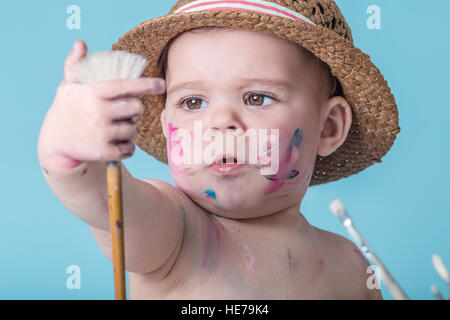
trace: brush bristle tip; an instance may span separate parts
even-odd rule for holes
[[[433,254],[432,257],[432,262],[437,272],[440,276],[440,277],[444,279],[445,281],[450,282],[450,278],[449,273],[443,261],[439,255],[437,254]]]
[[[140,77],[148,64],[148,61],[143,56],[124,51],[116,50],[104,52],[96,52],[86,57],[79,61],[73,66],[78,79],[83,84],[87,84],[107,80],[137,78]]]
[[[329,207],[330,209],[334,215],[338,215],[345,211],[345,208],[342,202],[338,199],[335,200],[331,202]]]

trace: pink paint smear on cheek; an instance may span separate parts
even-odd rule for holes
[[[171,165],[172,161],[172,154],[173,148],[181,142],[178,140],[176,140],[172,145],[172,140],[175,133],[176,135],[176,133],[179,128],[174,127],[172,123],[169,123],[168,126],[169,131],[168,148],[169,162]]]
[[[205,198],[211,200],[216,200],[214,198],[209,195],[205,194]]]
[[[294,159],[292,159],[294,151],[294,148],[299,149],[303,138],[301,129],[297,128],[293,136],[281,161],[280,161],[278,173],[274,177],[268,178],[269,182],[264,190],[264,195],[266,195],[274,193],[281,189],[284,186],[285,182],[298,176],[299,172],[296,170],[292,170],[291,166]],[[298,155],[297,151],[295,154]],[[293,176],[293,171],[295,173]]]
[[[289,151],[281,161],[280,166],[279,172],[276,174],[274,180],[269,181],[267,185],[264,190],[264,195],[266,195],[274,193],[281,189],[284,185],[286,181],[280,180],[281,175],[283,177],[288,170],[289,172],[287,164],[290,162],[290,157],[292,150]]]
[[[265,188],[264,191],[264,195],[268,195],[269,194],[274,193],[281,189],[285,183],[284,181],[280,180],[275,180],[273,181],[269,181],[269,182]]]
[[[176,133],[179,128],[175,127],[174,127],[172,123],[169,123],[168,126],[169,131],[168,148],[168,161],[169,167],[179,175],[185,175],[185,173],[181,166],[182,165],[176,165],[172,160],[173,150],[179,146],[179,152],[177,156],[177,160],[181,160],[181,157],[183,157],[183,150],[181,146],[181,141],[179,140],[180,139],[176,140],[172,143],[172,139]]]
[[[286,197],[290,195],[290,192],[294,191],[297,186],[299,185],[302,180],[298,179],[290,179],[292,180],[288,180],[286,184],[286,189],[288,189],[284,191],[289,192],[280,196],[277,199]],[[310,177],[309,175],[305,181],[307,181]]]

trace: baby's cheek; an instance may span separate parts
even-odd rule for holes
[[[283,187],[280,191],[280,196],[276,197],[279,198],[284,198],[289,196],[294,195],[298,192],[300,192],[301,188],[306,184],[311,177],[311,174],[300,174],[300,171],[297,171],[298,175],[293,178],[286,181],[284,181]]]
[[[293,148],[290,158],[289,163],[290,166],[295,166],[300,157],[300,149],[298,148]]]
[[[189,180],[187,176],[181,169],[176,166],[170,166],[171,171],[172,173],[172,177],[174,181],[177,185],[181,185],[184,186],[189,185]]]
[[[203,172],[199,171],[198,167],[192,166],[182,166],[178,167],[171,167],[171,175],[175,185],[189,193],[193,196],[197,196],[202,194],[204,190],[202,189],[205,185],[205,178]]]

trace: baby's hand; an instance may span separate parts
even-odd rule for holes
[[[108,196],[106,170],[106,162],[122,159],[133,154],[135,146],[131,141],[138,131],[132,119],[140,116],[143,111],[143,105],[137,97],[149,94],[159,94],[165,92],[165,84],[158,86],[159,79],[139,79],[106,81],[88,85],[80,85],[71,69],[72,65],[86,55],[87,50],[83,41],[77,41],[72,51],[68,56],[65,63],[64,78],[57,91],[55,99],[46,116],[38,139],[38,156],[48,185],[66,208],[90,226],[102,252],[112,261],[112,244],[108,211]],[[151,272],[154,278],[163,279],[171,269],[177,258],[183,240],[185,220],[177,201],[173,201],[177,195],[170,184],[156,180],[150,182],[134,178],[127,169],[125,165],[121,165],[121,180],[124,192],[122,198],[126,228],[132,232],[124,232],[125,260],[126,270],[137,273],[147,274]]]
[[[85,56],[87,51],[85,43],[79,40],[75,43],[73,48],[66,59],[64,69],[64,78],[57,90],[54,101],[48,112],[41,131],[41,136],[43,147],[50,152],[52,157],[59,157],[58,161],[62,166],[72,168],[85,161],[107,161],[120,160],[131,156],[135,150],[135,146],[132,140],[138,132],[137,126],[134,121],[142,115],[144,106],[138,97],[149,94],[162,94],[165,90],[165,83],[163,79],[147,78],[105,81],[87,85],[80,84],[77,79],[72,69],[73,64]]]

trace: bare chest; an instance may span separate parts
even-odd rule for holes
[[[324,299],[351,298],[352,293],[351,282],[345,281],[348,272],[343,265],[339,265],[334,257],[315,246],[307,243],[308,239],[291,232],[283,233],[272,231],[254,233],[249,229],[245,231],[239,228],[225,229],[213,225],[207,230],[198,230],[198,233],[189,235],[177,261],[168,277],[162,281],[156,282],[149,281],[143,276],[130,276],[130,292],[133,299]]]

